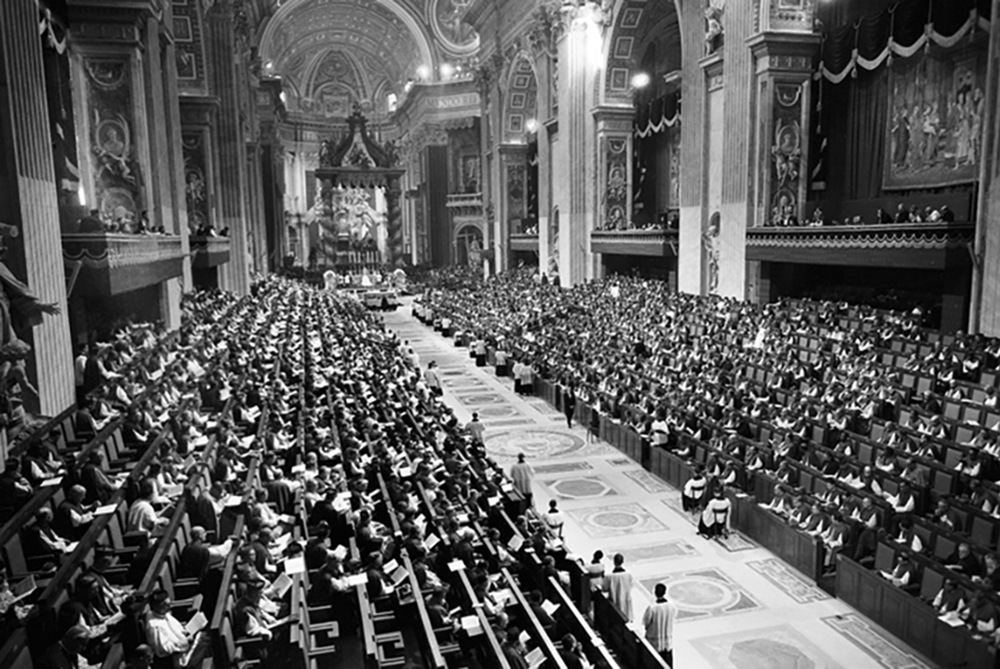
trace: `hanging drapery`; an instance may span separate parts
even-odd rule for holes
[[[643,139],[655,134],[662,132],[680,122],[680,92],[674,92],[662,96],[648,103],[637,108],[634,125],[634,131],[636,136]]]
[[[989,31],[991,0],[910,0],[898,3],[889,9],[876,15],[863,18],[852,24],[831,29],[824,34],[820,64],[816,75],[836,85],[849,76],[856,76],[857,67],[871,71],[878,68],[894,57],[909,58],[933,43],[944,48],[953,47],[976,30]]]

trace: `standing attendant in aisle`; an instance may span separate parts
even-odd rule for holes
[[[574,386],[571,384],[564,388],[562,400],[563,400],[563,410],[567,420],[567,424],[568,428],[572,428],[572,422],[575,414],[576,402],[576,394]]]
[[[436,361],[431,361],[424,373],[424,380],[432,394],[439,396],[443,395],[443,391],[441,386],[441,382],[437,372],[437,365]]]
[[[531,484],[533,472],[531,466],[525,462],[525,455],[522,453],[518,455],[518,461],[512,466],[510,476],[515,490],[525,499],[527,509],[532,506],[532,489]]]
[[[503,347],[503,343],[502,340],[497,342],[497,349],[495,353],[495,372],[498,377],[505,377],[508,373],[508,354]]]
[[[673,623],[677,614],[675,605],[666,599],[666,586],[662,583],[657,583],[654,590],[656,601],[646,609],[643,618],[643,623],[646,638],[654,648],[669,665],[673,666],[672,650],[673,646]]]
[[[628,622],[632,621],[632,599],[633,577],[623,566],[624,556],[619,553],[614,556],[614,567],[611,573],[605,577],[605,589],[611,603],[618,608]]]
[[[477,412],[473,412],[471,420],[466,426],[466,428],[472,436],[475,441],[480,444],[484,443],[484,437],[485,427],[479,419],[479,416]]]

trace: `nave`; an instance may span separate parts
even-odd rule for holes
[[[507,471],[522,451],[535,471],[533,486],[536,509],[542,510],[555,498],[566,520],[563,532],[567,547],[588,563],[594,551],[602,550],[609,570],[614,553],[625,555],[625,565],[639,583],[633,591],[633,620],[640,619],[658,582],[667,584],[667,597],[679,607],[678,624],[674,627],[675,665],[684,669],[755,669],[795,667],[920,669],[934,666],[853,609],[812,584],[775,555],[734,532],[726,544],[699,538],[694,517],[681,509],[680,493],[607,443],[588,440],[587,430],[578,424],[567,430],[565,417],[539,397],[514,394],[510,377],[499,379],[491,367],[477,367],[467,351],[414,319],[408,306],[384,316],[387,327],[412,346],[424,368],[434,359],[440,368],[445,402],[464,424],[476,411],[484,422],[487,453]]]

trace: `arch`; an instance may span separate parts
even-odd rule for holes
[[[456,224],[453,235],[454,263],[459,265],[474,264],[478,267],[481,263],[481,256],[485,248],[485,242],[486,238],[481,221],[461,221]],[[479,262],[472,262],[478,250]],[[473,247],[474,240],[478,242],[478,249]]]
[[[407,10],[394,0],[369,0],[390,11],[406,26],[413,37],[423,60],[433,71],[437,70],[429,37],[424,31],[420,24]],[[272,60],[278,55],[271,52],[277,31],[283,22],[291,20],[296,10],[307,5],[315,0],[287,0],[268,20],[259,42],[261,56],[264,61]]]
[[[604,103],[617,101],[631,103],[631,77],[639,60],[650,42],[655,36],[665,30],[673,31],[678,44],[678,64],[684,51],[683,34],[681,27],[681,0],[617,0],[612,15],[612,19],[603,48],[603,61],[605,65],[599,78],[598,100]]]
[[[526,52],[520,50],[511,60],[502,89],[503,98],[501,124],[501,137],[504,142],[524,142],[528,132],[527,123],[530,119],[537,120],[538,77],[534,62]]]

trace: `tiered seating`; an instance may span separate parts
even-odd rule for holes
[[[499,345],[536,371],[535,391],[561,410],[562,394],[571,382],[578,396],[576,419],[679,488],[699,465],[708,470],[715,486],[730,480],[736,526],[821,582],[827,550],[820,536],[809,536],[765,508],[777,490],[803,504],[817,503],[843,511],[851,530],[838,558],[841,565],[857,559],[884,567],[890,546],[896,554],[910,549],[895,540],[908,515],[925,550],[913,559],[932,572],[924,594],[948,572],[942,564],[958,541],[967,541],[979,557],[997,550],[998,448],[1000,414],[994,405],[998,347],[996,341],[940,335],[917,327],[907,315],[805,301],[791,301],[762,310],[751,306],[662,293],[646,284],[615,279],[621,294],[612,298],[606,285],[594,284],[562,292],[502,278],[496,286],[475,286],[475,291],[428,294],[415,312],[426,322],[439,325],[447,318],[460,346],[481,338],[488,342],[490,362]],[[948,642],[927,642],[935,636],[911,624],[902,631],[885,624],[932,657],[972,657],[987,647],[950,625]],[[878,507],[878,533],[866,536],[861,523],[850,523],[850,516],[866,497]],[[905,481],[915,489],[914,513],[894,512],[892,501]],[[949,504],[955,527],[943,528],[927,516],[942,498]],[[851,602],[856,585],[844,583],[841,569],[833,586]],[[877,619],[895,614],[888,605],[865,611]],[[584,331],[590,348],[581,354],[574,341]],[[660,448],[653,425],[665,426],[667,438]],[[865,466],[874,468],[873,484],[859,479]],[[538,311],[563,318],[558,324],[537,316]],[[645,352],[633,345],[624,333],[645,342]],[[985,595],[999,605],[996,591],[989,587]]]
[[[566,667],[558,641],[564,632],[574,633],[594,666],[664,667],[644,641],[610,617],[615,641],[607,646],[590,625],[590,588],[583,568],[553,536],[541,542],[522,533],[539,523],[531,511],[523,523],[524,504],[499,469],[423,385],[394,337],[358,303],[275,279],[258,292],[257,301],[243,300],[201,341],[184,352],[189,369],[150,385],[147,396],[157,427],[142,439],[133,425],[113,420],[85,441],[68,439],[61,447],[72,462],[59,484],[41,487],[0,531],[12,581],[32,574],[40,586],[17,609],[24,626],[15,625],[0,653],[0,666],[19,666],[41,656],[74,620],[64,615],[80,595],[82,577],[110,551],[119,564],[99,571],[109,584],[131,589],[121,603],[121,619],[93,627],[88,656],[108,669],[121,669],[146,637],[151,601],[162,592],[171,600],[170,613],[183,625],[205,619],[192,648],[203,652],[202,667],[275,665],[314,669],[336,662],[373,668],[403,666],[414,660],[432,668],[510,667],[506,655],[523,643],[551,667]],[[104,506],[82,525],[79,541],[50,567],[24,549],[23,533],[40,507],[59,507],[76,480],[85,482]],[[249,586],[263,575],[267,597],[279,611],[269,633],[252,633],[240,611]],[[169,502],[152,532],[129,530],[142,482],[154,475],[161,478],[151,500]],[[192,578],[183,564],[198,525],[208,530],[207,543],[221,554],[220,563]],[[555,607],[554,625],[544,622],[531,599],[536,590]],[[320,557],[342,556],[343,576],[334,568],[308,569],[318,550]],[[92,456],[101,453],[102,471],[114,483],[96,489]],[[346,590],[333,601],[319,596],[327,582]],[[542,557],[553,557],[567,581],[552,573]],[[504,641],[508,623],[515,623],[524,635]],[[249,545],[261,556],[254,565],[243,560]],[[440,611],[436,599],[442,587],[450,613]],[[257,568],[263,561],[277,566],[271,574]],[[327,531],[331,540],[325,547],[318,539]]]
[[[145,596],[158,587],[167,591],[178,608],[192,614],[198,611],[203,600],[198,583],[182,582],[176,571],[179,556],[188,541],[191,527],[187,511],[207,484],[207,473],[214,467],[218,441],[227,434],[226,427],[233,406],[239,404],[234,397],[200,417],[198,406],[204,391],[217,375],[229,375],[237,364],[227,346],[218,346],[221,331],[199,339],[192,348],[192,336],[205,329],[193,324],[185,339],[184,368],[150,386],[143,395],[149,411],[163,412],[153,422],[155,429],[146,435],[116,418],[86,441],[69,439],[58,442],[58,455],[70,464],[64,473],[39,487],[0,529],[0,543],[8,575],[14,584],[31,575],[38,587],[15,606],[21,626],[14,627],[0,657],[1,666],[24,666],[28,652],[38,655],[61,634],[69,619],[62,615],[79,576],[91,568],[98,553],[111,551],[118,564],[99,572],[110,583],[135,589],[120,607],[125,618],[99,634],[104,667],[119,667],[142,634]],[[62,550],[40,553],[33,520],[42,507],[57,513],[72,484],[82,483],[101,505],[80,527],[78,540]],[[172,500],[166,511],[170,522],[151,537],[146,533],[129,531],[129,509],[136,498],[142,480],[156,473],[160,479],[160,497]],[[255,315],[248,300],[237,309],[228,311],[251,345],[254,323],[242,317]],[[86,471],[94,454],[100,454],[105,488],[92,489],[96,479]],[[202,426],[196,430],[184,421],[194,417]],[[170,477],[183,474],[175,484]]]

